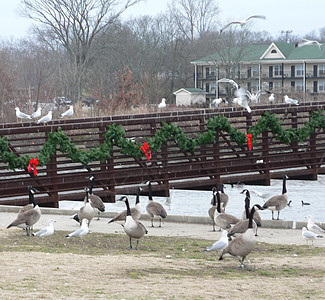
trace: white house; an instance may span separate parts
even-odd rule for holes
[[[206,91],[205,93],[202,89],[196,88],[181,88],[173,93],[176,97],[176,106],[182,106],[201,105],[206,103]]]

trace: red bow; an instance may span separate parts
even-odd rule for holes
[[[39,163],[38,158],[34,158],[36,159],[31,159],[29,160],[29,164],[27,168],[28,172],[32,172],[31,171],[33,167],[34,172],[34,176],[35,176],[37,175],[37,171],[36,167]]]
[[[250,150],[252,150],[252,143],[251,138],[252,140],[252,135],[250,134],[246,134],[247,141],[249,149]]]
[[[151,157],[151,151],[149,146],[147,142],[146,143],[145,141],[143,146],[140,146],[140,149],[144,152],[146,156],[148,161],[150,161]],[[148,153],[149,151],[149,155]]]

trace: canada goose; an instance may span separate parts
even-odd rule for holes
[[[213,251],[217,251],[225,249],[228,245],[228,241],[227,232],[228,231],[224,230],[223,229],[221,238],[214,243],[213,242],[212,246],[206,248],[205,252]]]
[[[28,187],[30,198],[31,196],[31,201],[33,204],[33,208],[19,214],[15,220],[10,224],[6,227],[8,228],[19,225],[24,224],[26,225],[26,230],[27,236],[31,236],[31,227],[35,224],[37,223],[41,216],[41,211],[35,200],[34,195],[34,193],[38,191],[30,186]]]
[[[139,220],[141,216],[141,208],[139,196],[142,189],[139,187],[138,187],[135,205],[136,206],[130,209],[131,213],[131,214],[134,220]],[[109,224],[113,222],[123,222],[123,224],[126,220],[127,212],[127,210],[125,210],[116,216],[111,220],[107,223]]]
[[[149,192],[148,203],[146,207],[146,210],[150,218],[151,222],[151,226],[154,227],[153,221],[155,216],[158,216],[159,218],[160,224],[159,222],[159,227],[161,227],[162,218],[166,218],[167,217],[167,213],[163,206],[159,203],[154,201],[152,198],[152,188],[151,183],[149,180],[147,183],[149,188]]]
[[[290,200],[287,205],[288,207],[292,207],[291,206],[292,201]]]
[[[31,234],[34,236],[45,237],[52,235],[54,232],[54,223],[53,219],[49,219],[48,226],[45,227],[35,233]]]
[[[229,196],[224,192],[225,186],[224,188],[224,184],[221,184],[220,187],[220,202],[222,203],[222,207],[225,212],[225,210],[229,200]]]
[[[308,202],[301,201],[302,205],[303,206],[308,205],[312,205]]]
[[[243,220],[248,219],[250,212],[250,192],[246,189],[245,189],[240,193],[244,194],[244,193],[246,194],[245,203],[245,209],[243,213],[242,218]],[[257,237],[257,233],[258,227],[261,227],[262,225],[262,219],[258,211],[255,211],[254,215],[253,220],[257,226],[255,227],[256,231],[255,233]],[[259,209],[261,209],[260,207]]]
[[[212,192],[213,190],[213,195],[211,203],[213,205],[209,208],[208,213],[209,215],[212,220],[213,227],[213,231],[215,231],[215,225],[216,225],[214,221],[214,217],[215,211],[217,208],[217,201],[216,197],[214,193],[216,192],[216,187],[213,187]],[[221,207],[221,212],[224,213],[224,211]]]
[[[256,209],[259,209],[254,205],[251,210],[248,221],[248,229],[242,234],[231,241],[230,241],[228,246],[223,250],[219,260],[222,260],[224,255],[226,254],[230,254],[232,256],[237,257],[237,258],[241,264],[240,269],[243,265],[246,269],[247,268],[245,264],[244,265],[244,260],[249,253],[253,250],[256,244],[256,238],[254,233],[253,224],[253,217]]]
[[[102,200],[99,196],[93,194],[93,189],[95,177],[91,175],[87,178],[91,181],[91,184],[89,188],[89,201],[92,207],[98,212],[97,216],[98,216],[97,220],[99,220],[100,211],[101,212],[105,212],[105,206]]]
[[[225,230],[230,228],[232,224],[235,224],[240,221],[239,220],[238,218],[232,215],[225,213],[224,213],[221,212],[220,199],[219,191],[217,189],[215,193],[214,191],[214,198],[216,195],[217,199],[217,209],[215,210],[214,219],[215,224],[220,227],[220,228]]]
[[[89,201],[89,189],[86,185],[85,189],[86,195],[84,199],[84,206],[80,208],[80,210],[76,214],[72,216],[72,218],[81,224],[83,219],[85,218],[88,219],[88,226],[90,226],[90,223],[92,219],[93,219],[95,215],[95,211],[90,202]]]
[[[82,219],[82,220],[80,228],[75,231],[70,233],[67,235],[66,236],[67,238],[76,237],[82,237],[88,234],[89,232],[89,228],[88,226],[89,222],[87,218]]]
[[[286,185],[286,179],[290,178],[286,175],[284,175],[283,178],[283,184],[282,193],[281,195],[277,195],[272,197],[265,202],[263,206],[264,209],[270,209],[272,212],[272,220],[274,220],[274,211],[278,211],[278,215],[277,220],[279,220],[279,218],[280,210],[284,209],[287,205],[288,198],[287,194]]]
[[[30,187],[32,186],[28,186],[29,198],[29,203],[23,206],[18,212],[18,217],[23,213],[34,208],[33,199],[33,192],[30,190],[34,188]],[[27,228],[27,227],[25,223],[19,225],[16,227],[23,228],[25,231]]]
[[[302,237],[306,240],[307,246],[308,244],[308,240],[311,240],[312,242],[312,246],[313,244],[313,240],[316,239],[318,239],[324,237],[318,234],[308,230],[306,227],[302,227]]]
[[[148,233],[147,229],[145,227],[141,222],[137,221],[132,217],[128,199],[125,195],[116,201],[124,201],[126,205],[127,209],[127,213],[126,220],[124,226],[124,230],[125,232],[129,237],[130,244],[129,249],[133,249],[132,244],[132,238],[137,240],[136,248],[135,248],[137,251],[138,247],[139,239],[143,236]]]
[[[313,232],[316,233],[325,233],[325,230],[321,228],[321,227],[314,223],[313,217],[310,215],[307,216],[308,221],[307,224],[307,228],[308,230]]]

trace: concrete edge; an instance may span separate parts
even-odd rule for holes
[[[212,224],[211,218],[207,216],[196,216],[174,215],[168,215],[166,219],[162,220],[165,222],[178,223],[208,224]],[[294,221],[278,220],[262,220],[262,227],[267,228],[290,229],[294,228]],[[75,214],[78,210],[73,210],[53,208],[46,208],[42,207],[41,210],[42,214],[63,215],[71,216]],[[21,206],[16,206],[0,205],[0,212],[4,212],[17,213],[21,208]],[[114,217],[119,213],[115,212],[105,212],[100,214],[101,218],[112,218]],[[296,229],[300,229],[304,226],[306,226],[306,222],[296,222],[295,227]],[[142,214],[140,220],[150,220],[149,216],[146,214]],[[323,224],[316,223],[322,226]]]

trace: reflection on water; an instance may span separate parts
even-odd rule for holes
[[[319,175],[318,181],[294,180],[287,180],[288,201],[292,200],[291,207],[287,207],[280,212],[280,219],[296,221],[306,221],[306,215],[313,215],[315,222],[325,222],[325,175]],[[212,198],[212,191],[184,190],[171,190],[171,195],[170,199],[163,197],[154,197],[154,200],[163,204],[169,215],[208,216],[208,210],[211,206],[210,202]],[[271,180],[271,186],[259,186],[247,185],[244,187],[251,191],[251,205],[257,203],[263,206],[264,200],[256,194],[264,194],[268,198],[274,195],[281,194],[282,190],[282,180]],[[229,200],[226,212],[241,218],[244,208],[244,203],[245,195],[240,194],[242,188],[232,187],[229,185],[225,185],[225,191],[229,196]],[[121,201],[116,203],[106,203],[106,211],[119,212],[125,209],[125,204]],[[64,201],[60,201],[60,208],[67,209],[77,209],[83,205],[83,202]],[[262,219],[271,219],[271,210],[260,211]],[[146,196],[140,196],[140,202],[144,213],[148,201]],[[135,196],[130,195],[129,200],[132,207],[135,202]],[[308,202],[312,205],[302,206],[301,201]],[[277,211],[274,216],[277,217]]]

